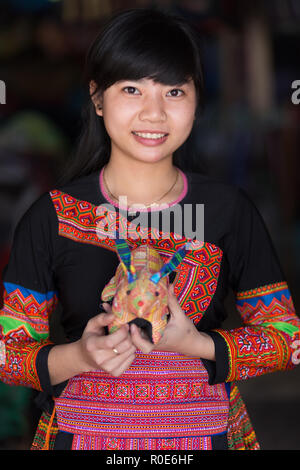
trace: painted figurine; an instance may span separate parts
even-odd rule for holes
[[[112,301],[112,311],[115,315],[115,319],[109,327],[109,333],[116,331],[122,324],[134,322],[146,333],[150,341],[155,344],[159,341],[162,336],[168,320],[169,311],[168,308],[168,289],[169,281],[168,274],[172,272],[181,262],[187,253],[190,245],[187,243],[174,254],[169,262],[165,264],[157,250],[149,245],[141,245],[131,251],[124,239],[115,239],[117,252],[120,262],[113,277],[105,287],[102,292],[101,299],[106,302]]]

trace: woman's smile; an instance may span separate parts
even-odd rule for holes
[[[142,132],[132,131],[132,133],[134,137],[137,141],[143,145],[149,146],[153,146],[160,145],[166,141],[168,136],[168,133],[159,132],[157,131],[153,132],[145,131]]]

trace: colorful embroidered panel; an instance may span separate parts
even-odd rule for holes
[[[36,358],[40,348],[51,342],[48,341],[49,331],[49,316],[56,306],[58,300],[55,292],[40,293],[11,283],[4,283],[4,303],[0,317],[0,341],[1,357],[0,366],[1,380],[6,383],[12,385],[19,385],[32,387],[41,391],[41,387],[36,369]]]
[[[29,336],[37,340],[47,337],[49,333],[48,314],[53,311],[57,303],[57,293],[53,291],[43,294],[12,283],[4,282],[4,300],[5,298],[4,307],[0,319],[0,323],[3,327],[5,335],[22,327],[25,328]]]
[[[157,446],[166,445],[171,443],[177,445],[177,450],[186,450],[190,448],[197,450],[205,450],[207,445],[207,450],[211,450],[211,438],[206,436],[201,436],[197,438],[191,437],[174,438],[170,439],[124,438],[112,438],[83,435],[74,435],[73,444],[73,449],[80,450],[88,450],[92,449],[99,450],[116,450],[120,449],[129,450],[141,449],[150,450]],[[230,401],[227,436],[229,450],[259,450],[260,447],[247,412],[245,405],[237,387],[235,384],[231,384]],[[49,449],[53,449],[55,440],[58,430],[56,416],[54,418],[53,423],[51,423],[51,416],[48,412],[43,412],[30,450],[40,450],[44,449],[47,429],[50,433]]]
[[[167,238],[165,233],[159,232],[149,227],[144,233],[142,229],[138,229],[120,214],[104,206],[95,206],[90,203],[78,200],[63,192],[56,190],[50,193],[57,215],[59,223],[59,235],[66,237],[81,243],[88,243],[116,251],[115,242],[113,238],[117,225],[127,231],[128,235],[127,243],[132,250],[144,243],[156,248],[166,264],[172,257],[188,240],[178,234],[170,233]],[[193,240],[192,244],[193,248],[186,256],[177,268],[174,283],[174,291],[181,306],[187,316],[193,320],[195,324],[199,322],[210,303],[216,290],[223,253],[221,249],[212,244]]]
[[[226,432],[229,407],[229,399],[226,391],[225,384],[209,385],[207,372],[199,359],[168,352],[156,351],[146,354],[136,351],[136,358],[129,368],[118,379],[102,371],[98,371],[79,375],[71,379],[60,397],[55,400],[58,426],[60,430],[76,434],[93,435],[118,438],[148,438],[202,436]]]
[[[243,401],[236,384],[232,383],[231,385],[230,398],[230,409],[228,423],[227,437],[229,450],[259,450],[260,448],[255,432],[250,421],[246,407]]]
[[[45,411],[43,411],[39,420],[37,428],[31,445],[30,450],[45,450],[46,442],[48,440],[47,450],[53,450],[58,430],[56,419],[56,416],[52,421],[51,414]]]
[[[225,339],[228,347],[230,363],[230,370],[226,381],[239,380],[257,376],[273,371],[292,368],[297,364],[300,346],[299,340],[300,320],[296,315],[291,295],[286,282],[279,282],[236,294],[236,305],[246,326],[228,331],[220,329],[215,330]]]
[[[157,439],[145,438],[123,438],[125,439],[117,438],[102,437],[92,436],[74,435],[72,446],[72,450],[150,450],[212,450],[211,438],[207,436],[193,437],[169,438],[161,438]]]

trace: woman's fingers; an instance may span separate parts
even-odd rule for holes
[[[168,305],[171,316],[171,318],[181,314],[182,315],[183,313],[180,305],[174,291],[173,284],[170,284],[168,290]]]
[[[128,338],[126,338],[122,341],[118,343],[114,344],[111,350],[113,352],[114,356],[123,355],[121,354],[126,353],[129,351],[134,352],[136,351],[136,347],[135,346],[132,342],[129,336]]]
[[[101,364],[101,368],[112,375],[115,376],[121,375],[129,366],[135,358],[135,353],[136,347],[132,346],[128,348],[123,352],[119,353],[119,349],[121,349],[123,345],[119,344],[117,348],[118,353],[112,352],[113,355]]]
[[[105,313],[103,312],[93,317],[89,320],[85,329],[85,331],[90,333],[91,332],[95,333],[102,332],[103,327],[108,325],[112,322],[114,318],[114,314],[112,313]]]
[[[140,350],[144,353],[150,353],[152,350],[154,346],[148,339],[143,338],[143,337],[139,328],[133,322],[130,326],[131,338],[133,343],[136,347],[136,348]]]
[[[128,353],[128,354],[127,358],[125,355],[124,359],[119,366],[118,366],[113,370],[112,375],[117,376],[115,377],[119,376],[128,369],[132,362],[133,362],[135,358],[135,354],[134,352],[132,353]]]
[[[112,313],[112,306],[107,302],[102,303],[101,305],[107,314],[108,313]]]
[[[89,352],[96,351],[101,351],[106,350],[111,351],[115,348],[121,343],[126,342],[122,345],[123,351],[125,344],[129,348],[132,343],[130,339],[129,330],[129,325],[124,325],[113,333],[108,335],[94,334],[87,335],[86,342],[87,348]]]

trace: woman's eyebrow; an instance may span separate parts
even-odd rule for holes
[[[171,84],[162,84],[163,86],[168,87],[179,87],[190,86],[188,85],[192,83],[192,81],[185,81],[187,80]]]
[[[117,81],[120,82],[128,81],[135,82],[140,82],[148,80],[145,78],[136,79],[134,78],[123,78]]]
[[[154,81],[154,84],[161,85],[165,87],[172,87],[188,85],[191,81],[192,80],[186,80],[181,82],[170,84],[163,83],[158,81]],[[142,83],[140,84],[146,83],[149,81],[151,81],[151,79],[146,78],[142,78],[140,79],[122,79],[118,82],[123,82]]]

